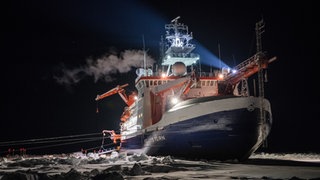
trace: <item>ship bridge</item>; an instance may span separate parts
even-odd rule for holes
[[[195,49],[195,45],[189,42],[193,39],[192,35],[193,34],[188,32],[188,26],[178,22],[178,20],[180,17],[179,15],[178,17],[172,20],[170,24],[166,24],[165,26],[166,34],[165,55],[163,59],[162,65],[167,65],[169,66],[174,64],[177,62],[182,62],[187,66],[189,66],[195,63],[201,57],[197,54],[193,53],[190,53]]]
[[[197,54],[191,53],[187,55],[188,56],[181,54],[169,54],[164,57],[162,65],[172,65],[176,63],[177,62],[182,62],[187,66],[191,66],[191,65],[196,63],[196,61],[200,59],[200,56]]]

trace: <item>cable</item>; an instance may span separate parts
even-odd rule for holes
[[[34,147],[28,148],[28,150],[32,150],[45,148],[52,147],[67,145],[80,143],[94,141],[96,140],[82,140],[84,141],[80,141],[72,142],[64,143],[49,145]]]
[[[96,141],[106,138],[110,138],[110,136],[90,137],[84,137],[87,136],[91,136],[99,134],[101,135],[101,133],[92,133],[90,134],[82,134],[78,135],[62,136],[58,137],[42,138],[36,139],[24,140],[14,141],[0,142],[0,147],[8,146],[12,146],[23,145],[30,146],[26,149],[30,150],[34,150],[52,147],[69,145],[74,144],[89,142]],[[46,144],[48,145],[36,146],[31,146],[35,144]],[[9,152],[8,151],[0,151],[0,154],[4,154]],[[51,144],[54,143],[56,144]]]
[[[9,144],[5,144],[1,145],[0,143],[0,147],[3,146],[13,146],[27,144],[27,145],[36,144],[43,144],[48,143],[63,142],[73,141],[86,140],[92,140],[94,139],[99,140],[103,138],[101,137],[92,137],[88,138],[84,138],[70,139],[72,138],[68,139],[52,140],[45,141],[41,141],[27,142],[13,143]]]
[[[44,138],[34,139],[24,140],[10,141],[4,142],[0,142],[0,146],[12,145],[26,142],[43,141],[47,140],[60,139],[72,138],[77,137],[90,136],[100,134],[101,136],[101,133],[91,133],[89,134],[82,134],[78,135],[62,136],[56,137]]]
[[[75,144],[80,143],[88,142],[92,141],[96,141],[98,139],[96,138],[93,138],[85,140],[80,140],[73,142],[61,143],[57,144],[47,145],[34,147],[30,147],[29,146],[28,151],[31,150],[41,149],[46,148],[60,146]],[[5,153],[8,151],[2,151],[4,152],[0,152],[1,153]]]

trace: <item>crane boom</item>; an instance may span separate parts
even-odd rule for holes
[[[226,76],[225,81],[229,83],[234,85],[241,81],[241,79],[250,77],[252,75],[258,72],[259,71],[259,67],[257,62],[256,61],[256,54],[245,61],[236,66],[235,69],[238,72],[234,74],[232,73],[231,73]],[[278,57],[274,57],[270,59],[263,59],[262,63],[261,64],[262,68],[267,68],[268,64],[276,60],[277,58]]]
[[[128,99],[125,93],[125,90],[123,88],[129,85],[127,84],[123,84],[125,85],[119,85],[112,89],[101,95],[97,95],[96,99],[95,100],[97,101],[105,98],[115,94],[118,93],[120,96],[124,101],[126,104],[128,101]]]

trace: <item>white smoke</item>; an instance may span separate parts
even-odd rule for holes
[[[61,76],[55,76],[54,78],[59,84],[63,84],[68,85],[79,83],[81,80],[87,76],[92,76],[95,82],[101,79],[108,82],[112,81],[115,79],[110,75],[118,73],[125,73],[129,72],[132,68],[137,67],[142,67],[144,63],[144,51],[140,50],[126,50],[118,54],[108,54],[97,59],[93,59],[91,58],[87,59],[85,66],[72,69],[68,69],[62,66],[61,72]],[[146,62],[147,66],[151,66],[154,62],[154,61],[150,56],[146,55]]]

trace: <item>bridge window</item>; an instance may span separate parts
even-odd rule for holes
[[[139,89],[141,89],[143,87],[144,83],[143,81],[140,81],[138,85]]]

